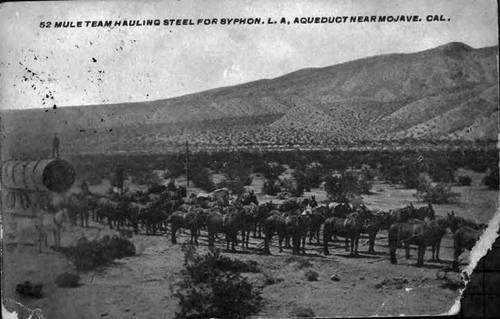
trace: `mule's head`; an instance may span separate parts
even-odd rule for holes
[[[435,212],[433,207],[431,203],[428,203],[427,210],[427,218],[428,216],[431,220],[435,219],[436,215],[435,217]]]
[[[312,207],[309,205],[307,205],[304,209],[304,211],[300,214],[303,216],[311,216],[312,214]]]
[[[257,197],[254,193],[252,189],[252,193],[250,195],[250,202],[258,206],[259,204]]]
[[[314,208],[315,207],[319,206],[318,205],[318,204],[315,198],[315,195],[311,195],[311,199],[309,205]]]
[[[461,217],[456,216],[454,211],[450,212],[452,213],[447,213],[447,218],[449,225],[450,230],[454,233],[460,226],[462,226],[463,221]]]

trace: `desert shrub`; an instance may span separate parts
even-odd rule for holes
[[[491,167],[488,174],[484,177],[483,182],[488,188],[498,190],[499,188],[499,169],[497,164],[495,164],[495,165]]]
[[[162,174],[163,179],[167,180],[171,178],[173,178],[171,173],[169,172],[171,171],[167,171]]]
[[[305,275],[305,278],[309,281],[317,281],[319,276],[319,274],[315,271],[311,269],[310,269],[306,271],[304,275]]]
[[[163,169],[167,171],[168,169],[168,172],[166,172],[167,176],[166,178],[176,178],[180,176],[185,174],[185,155],[183,154],[177,154],[177,155],[171,158],[163,163]]]
[[[271,164],[263,162],[259,162],[254,168],[254,172],[260,173],[267,179],[273,180],[277,180],[282,173],[286,170],[284,166],[280,164],[274,163]]]
[[[262,190],[262,192],[268,195],[273,196],[277,195],[281,190],[280,186],[275,182],[277,181],[270,179],[272,180],[266,180],[264,183]]]
[[[357,195],[369,193],[373,185],[373,175],[367,174],[366,172],[353,170],[347,170],[339,176],[328,176],[325,180],[325,189],[329,197],[336,202],[349,202],[349,198],[355,197]]]
[[[62,253],[70,260],[74,263],[75,267],[80,271],[87,271],[92,270],[104,265],[108,264],[113,260],[135,255],[135,245],[127,239],[116,236],[106,236],[99,240],[94,240],[90,241],[83,237],[79,240],[76,246],[61,247]]]
[[[416,154],[412,155],[408,155],[401,158],[401,160],[396,160],[392,157],[387,158],[387,162],[381,167],[380,171],[383,178],[392,183],[398,183],[402,184],[406,188],[410,189],[412,188],[416,188],[418,184],[418,178],[421,173],[429,170],[425,161],[421,159],[424,157],[420,157]]]
[[[175,182],[174,180],[170,180],[167,185],[167,191],[177,191],[177,186],[176,188]]]
[[[192,169],[191,174],[191,179],[196,186],[206,191],[210,192],[214,190],[215,190],[215,186],[211,180],[209,171],[206,168],[202,167],[196,167]]]
[[[434,182],[443,183],[455,183],[455,168],[452,162],[446,157],[435,157],[428,164],[429,168],[428,170],[429,174]]]
[[[313,162],[306,167],[305,173],[308,178],[309,183],[311,188],[315,188],[319,187],[322,181],[327,172],[322,164],[321,164],[317,162]]]
[[[420,173],[417,178],[417,180],[415,188],[416,188],[417,192],[424,193],[428,191],[431,187],[432,183],[432,180],[428,173]]]
[[[254,290],[252,285],[239,273],[258,270],[255,262],[246,263],[221,256],[218,250],[213,250],[202,256],[198,255],[192,245],[182,247],[185,253],[184,266],[182,273],[182,279],[173,295],[179,299],[180,311],[176,313],[176,318],[244,318],[256,312],[260,309],[262,299],[259,291]]]
[[[341,176],[330,176],[325,179],[325,184],[324,186],[327,193],[330,199],[336,202],[348,202],[349,200],[347,196],[347,192],[344,188],[344,181]]]
[[[283,281],[283,278],[279,277],[275,277],[271,274],[267,272],[263,272],[264,278],[265,276],[264,283],[266,285],[272,285]]]
[[[300,170],[295,170],[292,175],[295,181],[290,188],[293,197],[299,197],[303,195],[304,191],[308,191],[309,192],[311,188],[311,183],[308,176],[307,177],[306,173]]]
[[[470,186],[472,182],[472,178],[471,177],[466,175],[462,175],[457,178],[457,184],[460,186]]]
[[[216,184],[215,187],[217,189],[222,188],[226,188],[232,192],[232,194],[239,195],[245,193],[245,185],[238,177],[236,180],[232,180],[228,181],[229,180],[224,180]]]
[[[302,269],[312,267],[313,265],[309,260],[305,258],[301,258],[296,256],[290,256],[286,258],[286,263],[290,264],[292,263],[296,263],[295,267],[298,269]]]
[[[311,318],[315,317],[315,314],[313,310],[309,307],[295,307],[290,313],[290,317],[295,318]]]
[[[102,182],[102,177],[96,174],[89,174],[87,177],[86,181],[87,181],[89,185],[93,186],[98,185]]]
[[[79,285],[80,276],[78,274],[74,273],[65,272],[57,277],[55,281],[56,285],[60,287],[78,287]]]
[[[146,185],[150,186],[154,185],[158,185],[162,182],[158,176],[155,172],[149,171],[151,172],[147,172],[138,174],[134,174],[132,177],[132,182],[138,185]]]
[[[242,186],[247,186],[251,184],[252,180],[251,176],[250,175],[251,172],[249,167],[244,166],[239,163],[234,163],[230,166],[226,166],[221,169],[222,174],[226,176],[228,180],[233,181],[240,180],[238,181],[244,185]]]
[[[420,186],[417,192],[416,196],[425,202],[435,204],[444,204],[452,202],[454,198],[455,198],[461,195],[458,193],[452,192],[451,188],[452,187],[441,183],[439,183],[434,186],[429,184],[426,186]]]
[[[420,174],[423,170],[420,169],[417,164],[412,163],[410,164],[404,165],[401,169],[401,182],[404,187],[408,189],[415,188],[419,187],[418,186],[419,180],[418,178]]]
[[[358,173],[358,178],[357,183],[358,189],[360,194],[369,194],[373,186],[374,181],[375,177],[375,173],[373,169],[372,169],[367,165],[363,165],[361,169]]]

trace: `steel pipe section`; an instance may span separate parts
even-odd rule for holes
[[[1,178],[2,184],[5,188],[43,192],[49,191],[59,193],[65,192],[71,188],[75,181],[75,170],[71,164],[64,160],[58,159],[44,159],[35,161],[27,161],[9,160],[2,163],[1,168]]]

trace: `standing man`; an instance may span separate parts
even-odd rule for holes
[[[118,164],[116,171],[116,180],[117,186],[120,192],[120,196],[123,195],[123,191],[125,176],[125,170],[122,164]]]
[[[55,158],[59,158],[60,155],[59,152],[60,141],[57,135],[57,133],[54,133],[54,136],[52,144],[53,146],[52,153],[52,157]]]
[[[82,194],[87,195],[91,194],[90,192],[88,183],[84,180],[83,179],[81,186],[81,188]]]

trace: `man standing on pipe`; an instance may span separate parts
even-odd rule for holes
[[[54,133],[54,136],[52,144],[53,146],[52,153],[52,157],[54,158],[58,158],[60,157],[59,153],[59,149],[60,141],[57,135],[57,133]]]

